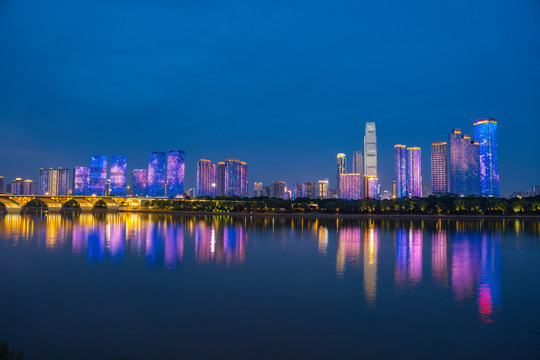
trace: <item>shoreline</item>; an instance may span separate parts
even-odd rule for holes
[[[181,216],[223,216],[246,217],[271,218],[271,217],[292,218],[323,219],[337,219],[341,218],[352,219],[374,219],[409,220],[413,219],[418,220],[440,220],[444,219],[453,220],[531,220],[540,221],[540,215],[458,215],[454,214],[450,215],[446,214],[441,215],[425,214],[427,215],[411,214],[336,214],[314,213],[253,213],[231,212],[206,212],[184,211],[156,210],[120,210],[117,212],[172,215]]]

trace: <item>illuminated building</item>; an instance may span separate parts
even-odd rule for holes
[[[166,152],[149,152],[148,179],[148,196],[153,197],[165,197],[165,190],[166,170],[167,166],[166,161]]]
[[[450,193],[461,195],[480,195],[479,160],[479,143],[471,140],[470,135],[462,135],[460,129],[453,129],[453,132],[449,134],[449,141],[448,145],[449,157],[449,183]]]
[[[215,197],[216,183],[216,166],[210,160],[200,159],[197,165],[197,172],[196,195],[199,196],[206,196]]]
[[[58,195],[59,174],[58,170],[50,168],[49,168],[48,172],[47,183],[47,194],[50,195]]]
[[[307,195],[307,188],[305,183],[295,183],[297,184],[293,184],[296,194],[293,198],[293,199],[305,197],[309,197]]]
[[[69,169],[58,168],[58,189],[57,194],[60,195],[68,195],[69,189]]]
[[[90,167],[80,166],[75,166],[74,169],[73,179],[74,183],[73,184],[73,194],[81,196],[82,195],[90,195]]]
[[[247,164],[239,160],[233,159],[227,159],[226,163],[225,180],[225,196],[230,196],[247,197]]]
[[[38,188],[38,194],[41,195],[46,195],[48,191],[48,170],[41,168],[40,171],[39,183]]]
[[[329,184],[328,178],[323,180],[319,180],[318,183],[318,196],[321,200],[322,199],[328,198]]]
[[[422,187],[421,164],[421,149],[418,147],[408,147],[407,150],[407,193],[409,198],[416,197],[422,197]]]
[[[337,188],[339,192],[340,186],[340,175],[343,174],[347,174],[346,155],[342,153],[338,153],[340,154],[337,154]]]
[[[474,122],[474,140],[479,143],[480,188],[482,195],[489,196],[499,197],[499,182],[498,159],[497,130],[497,121],[491,118],[486,120],[479,120]]]
[[[540,195],[540,185],[533,185],[531,189],[531,196],[535,196]]]
[[[313,182],[306,182],[305,185],[306,196],[309,198],[313,199],[317,198],[317,184]]]
[[[349,173],[351,174],[340,174],[340,187],[339,192],[340,190],[339,196],[341,199],[354,200],[362,199],[363,177],[361,174],[355,174]]]
[[[107,174],[107,156],[91,156],[90,177],[90,191],[91,195],[101,196],[105,195],[106,190]]]
[[[144,197],[148,195],[148,169],[134,169],[132,173],[133,177],[132,176],[132,181],[133,197]]]
[[[173,150],[168,152],[167,169],[167,196],[169,197],[184,196],[184,183],[185,161],[185,152],[181,150]]]
[[[2,176],[0,176],[0,194],[3,194],[4,192],[4,177]]]
[[[407,163],[406,146],[398,144],[394,146],[395,158],[395,183],[396,187],[395,192],[395,197],[398,198],[407,197]]]
[[[448,192],[448,184],[447,161],[447,142],[432,142],[431,151],[431,173],[432,193],[437,195],[444,194]]]
[[[17,178],[11,181],[11,190],[10,192],[15,195],[23,195],[22,190],[23,192],[23,181],[21,178]]]
[[[364,172],[363,165],[363,156],[362,151],[354,151],[353,154],[352,173],[359,174],[363,175],[363,170]]]
[[[396,180],[394,179],[392,183],[392,198],[396,199],[396,195],[397,189]]]
[[[259,197],[263,196],[263,186],[262,182],[255,182],[254,185],[254,197]]]
[[[364,193],[366,198],[378,199],[378,190],[379,186],[378,182],[378,178],[374,176],[364,175],[364,186],[365,188]]]
[[[125,156],[111,156],[110,175],[110,195],[115,196],[126,196],[126,176],[127,160]]]
[[[216,196],[225,196],[226,192],[225,190],[226,186],[226,163],[224,162],[218,162],[216,172]]]
[[[375,122],[367,122],[365,126],[364,147],[364,175],[377,177],[377,152],[376,129]]]
[[[282,181],[273,181],[271,187],[271,189],[272,197],[277,198],[284,199],[285,197],[286,187],[286,183]]]

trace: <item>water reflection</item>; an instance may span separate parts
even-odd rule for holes
[[[506,232],[539,236],[540,230],[538,222],[513,220],[490,221],[480,220],[422,220],[416,221],[288,218],[204,217],[177,217],[162,215],[121,213],[117,214],[90,214],[6,215],[0,216],[0,239],[3,245],[22,246],[35,246],[41,251],[69,251],[86,257],[89,263],[123,263],[129,257],[141,258],[149,267],[177,269],[186,259],[200,265],[229,266],[246,263],[248,238],[257,246],[264,242],[272,245],[301,240],[300,246],[309,246],[317,253],[329,258],[319,257],[317,261],[335,260],[335,274],[338,279],[360,279],[358,287],[363,290],[366,306],[376,309],[378,299],[388,293],[389,284],[400,294],[417,292],[420,288],[434,291],[447,290],[456,304],[476,304],[479,321],[486,324],[493,322],[498,309],[502,306],[501,261],[501,235]],[[382,284],[380,274],[390,274]]]

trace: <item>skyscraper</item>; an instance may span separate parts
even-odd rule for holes
[[[167,165],[166,160],[166,156],[165,152],[149,152],[148,179],[148,196],[153,197],[161,197],[165,196],[165,188],[166,172]]]
[[[418,147],[407,147],[407,193],[409,198],[416,197],[422,197],[422,187],[421,164],[421,149]]]
[[[374,176],[364,175],[364,186],[365,188],[364,193],[366,198],[377,199],[378,197],[379,184],[378,183],[378,178]]]
[[[84,196],[90,194],[90,167],[82,166],[75,166],[73,173],[73,195]]]
[[[449,135],[448,149],[449,153],[449,183],[450,193],[461,195],[480,195],[479,161],[479,143],[471,140],[470,135],[462,135],[460,129],[454,129]]]
[[[363,175],[364,170],[363,167],[363,156],[362,151],[354,151],[353,154],[352,173],[359,174]]]
[[[148,195],[148,169],[134,169],[132,173],[132,181],[133,197],[144,197]]]
[[[319,180],[318,183],[319,186],[318,191],[318,196],[319,198],[324,199],[328,198],[329,184],[328,178],[323,180]]]
[[[405,145],[398,144],[394,146],[395,158],[395,194],[396,198],[400,198],[408,196],[407,189],[407,151]]]
[[[365,170],[364,175],[377,177],[377,152],[376,129],[375,122],[367,122],[365,126],[364,147],[364,158],[365,156],[364,165]]]
[[[196,196],[205,196],[216,197],[216,166],[210,160],[200,159],[197,165],[197,175],[196,192]]]
[[[360,174],[355,174],[352,173],[348,174],[341,174],[339,196],[342,199],[357,200],[362,198],[363,191],[362,186],[363,188],[363,176]]]
[[[124,156],[111,156],[110,175],[110,196],[126,196],[126,180],[127,162],[127,158]]]
[[[340,154],[337,154],[337,188],[339,192],[340,186],[340,175],[343,174],[347,173],[346,159],[346,155],[342,153],[338,153]]]
[[[47,184],[48,186],[48,170],[41,168],[40,170],[40,174],[38,190],[38,194],[41,195],[46,195],[48,191]]]
[[[230,196],[247,197],[247,165],[246,163],[236,159],[227,159],[226,163],[225,180],[225,196]]]
[[[185,152],[181,150],[172,150],[168,152],[167,169],[167,196],[169,197],[184,196],[184,182],[185,160]]]
[[[264,196],[263,193],[263,186],[262,182],[255,182],[254,185],[254,197],[259,197]]]
[[[498,159],[497,132],[497,121],[493,118],[474,121],[474,140],[479,143],[480,186],[482,195],[489,196],[499,197],[499,182]]]
[[[31,179],[27,179],[22,182],[22,186],[21,193],[23,195],[32,195],[34,194],[33,189],[33,182]]]
[[[218,162],[216,172],[216,196],[226,196],[226,190],[225,192],[226,186],[226,163],[224,162]]]
[[[317,186],[317,184],[309,181],[305,183],[305,188],[306,196],[309,198],[314,199],[318,197]]]
[[[107,175],[107,156],[91,156],[90,177],[90,191],[91,195],[95,194],[97,196],[104,196],[106,191]]]
[[[47,194],[50,195],[54,195],[52,196],[58,195],[59,183],[59,174],[58,170],[50,168],[49,168],[48,172],[47,183]]]
[[[277,198],[281,198],[281,199],[285,198],[286,184],[285,182],[281,181],[273,181],[271,187],[272,197]]]
[[[4,192],[4,177],[2,176],[0,176],[0,194],[3,194]]]
[[[444,194],[448,192],[448,188],[447,181],[448,177],[447,170],[447,142],[432,142],[431,151],[431,173],[432,193],[436,195]]]
[[[17,178],[11,181],[11,193],[15,195],[23,195],[23,181],[21,178]]]
[[[58,189],[57,194],[60,195],[68,195],[69,189],[69,169],[64,169],[60,167],[58,170]]]

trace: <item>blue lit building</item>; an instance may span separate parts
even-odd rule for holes
[[[166,156],[165,152],[149,152],[148,179],[148,196],[153,197],[164,197],[165,195],[166,167],[167,169]]]
[[[474,121],[474,140],[479,143],[480,186],[482,195],[499,197],[499,182],[498,159],[497,132],[497,120],[489,118],[491,119]]]
[[[450,193],[461,195],[480,195],[479,156],[479,143],[471,140],[470,135],[462,135],[460,129],[455,129],[449,135],[448,149],[449,163],[449,183]]]
[[[111,156],[110,175],[110,196],[126,196],[126,178],[127,158],[124,156]]]
[[[46,195],[48,191],[48,170],[46,169],[41,168],[40,171],[38,195]]]
[[[81,196],[90,195],[90,167],[80,166],[75,166],[73,172],[73,194]]]
[[[95,194],[97,196],[103,196],[106,194],[107,174],[107,156],[91,156],[90,177],[90,191],[91,195]]]
[[[184,182],[185,160],[185,152],[180,150],[172,150],[168,152],[167,167],[167,196],[169,197],[184,196]]]
[[[407,153],[406,146],[398,144],[399,145],[395,145],[395,170],[396,192],[396,198],[401,198],[407,196]]]
[[[148,169],[134,169],[132,175],[133,175],[132,182],[132,193],[134,197],[143,197],[147,196],[148,192]]]
[[[245,162],[235,159],[227,159],[226,163],[225,180],[225,196],[230,196],[247,197],[247,165]]]

